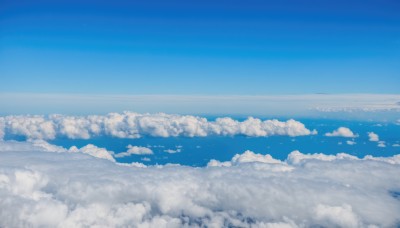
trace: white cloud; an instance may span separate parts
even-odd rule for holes
[[[139,168],[135,165],[123,166],[79,153],[48,153],[46,147],[41,149],[31,142],[19,143],[0,142],[0,148],[9,148],[0,150],[0,194],[1,198],[0,203],[0,227],[81,227],[85,226],[108,227],[200,227],[320,227],[395,227],[399,225],[400,217],[400,205],[398,201],[400,162],[400,157],[380,158],[368,157],[361,159],[346,154],[332,155],[291,153],[286,162],[250,152],[235,156],[230,162],[236,163],[228,167],[218,167],[196,168],[181,166],[159,166]],[[13,146],[19,152],[13,151]]]
[[[377,146],[380,147],[384,148],[385,146],[386,148],[386,142],[384,141],[379,141]]]
[[[87,145],[79,149],[77,147],[73,146],[67,151],[72,152],[78,152],[88,154],[94,157],[106,159],[111,161],[115,162],[115,160],[112,155],[114,152],[106,150],[105,148],[100,148],[94,145],[90,144]]]
[[[149,155],[153,154],[153,152],[150,148],[137,146],[128,145],[127,148],[129,149],[125,152],[119,153],[114,155],[115,157],[120,158],[133,155]]]
[[[339,127],[339,128],[333,131],[334,132],[329,132],[325,134],[325,136],[332,137],[357,137],[349,128],[343,127]]]
[[[391,147],[400,147],[400,144],[396,143],[391,145],[393,146]]]
[[[164,152],[172,154],[174,153],[178,153],[182,152],[182,150],[183,146],[181,145],[177,145],[179,146],[175,146],[175,149],[169,149],[163,150]]]
[[[67,153],[65,152],[74,153],[80,153],[87,154],[94,157],[99,158],[106,159],[115,162],[115,160],[112,155],[114,152],[106,150],[105,148],[100,148],[94,145],[89,144],[81,148],[77,148],[76,146],[73,146],[68,149],[58,146],[49,143],[43,140],[32,140],[27,142],[7,141],[0,141],[0,151],[5,152],[13,151],[22,152],[37,151],[46,152]]]
[[[345,142],[349,145],[354,145],[357,143],[354,141],[348,140]]]
[[[175,149],[169,149],[163,150],[164,152],[172,154],[175,153],[180,153],[182,150],[179,148]]]
[[[162,113],[156,114],[142,114],[130,112],[125,112],[121,114],[117,113],[113,113],[103,116],[94,115],[90,116],[77,116],[51,115],[47,117],[43,116],[32,116],[28,115],[22,116],[7,116],[0,118],[0,136],[8,135],[13,136],[24,136],[30,139],[53,139],[57,137],[65,137],[73,139],[86,139],[101,135],[123,138],[138,138],[144,135],[156,137],[176,137],[180,136],[191,137],[204,137],[210,135],[227,135],[231,136],[240,135],[257,137],[261,137],[277,135],[298,136],[308,135],[317,133],[315,130],[311,131],[305,127],[302,123],[291,119],[287,121],[269,120],[263,120],[251,117],[241,122],[228,117],[219,118],[214,121],[209,121],[205,118],[194,116],[171,115]]]
[[[369,141],[379,142],[377,141],[379,141],[379,137],[376,133],[372,132],[368,132]]]

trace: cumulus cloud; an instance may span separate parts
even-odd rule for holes
[[[386,142],[384,141],[379,141],[377,146],[380,147],[384,148],[385,146],[386,148]]]
[[[14,143],[6,146],[9,150],[0,150],[0,200],[0,227],[7,227],[146,227],[369,227],[398,227],[400,219],[400,205],[398,199],[400,184],[398,174],[400,170],[399,157],[377,158],[372,157],[361,159],[345,154],[334,155],[291,153],[286,162],[277,160],[269,156],[256,154],[249,151],[232,158],[230,167],[215,167],[195,168],[183,166],[158,166],[142,168],[132,165],[123,166],[81,153],[48,153],[46,149],[41,150],[32,143]]]
[[[137,146],[128,145],[127,148],[128,150],[125,152],[119,153],[114,155],[115,157],[120,158],[133,155],[149,155],[153,154],[153,152],[150,148]]]
[[[379,137],[376,133],[372,132],[368,132],[369,141],[378,142],[379,141]]]
[[[218,118],[213,122],[201,117],[188,115],[173,115],[161,113],[157,114],[142,114],[130,112],[123,113],[113,113],[103,116],[96,115],[86,116],[75,116],[55,115],[45,116],[33,115],[5,116],[0,119],[0,135],[23,136],[29,139],[53,139],[57,137],[66,137],[72,139],[88,139],[96,136],[103,135],[121,138],[138,138],[142,136],[163,137],[176,137],[180,136],[191,137],[204,137],[210,135],[226,135],[231,136],[240,135],[256,137],[261,137],[277,135],[298,136],[308,135],[317,133],[315,130],[311,131],[305,127],[302,123],[291,119],[286,121],[270,120],[263,120],[250,117],[243,121],[238,121],[228,117]]]
[[[231,161],[226,162],[222,162],[215,160],[214,159],[209,162],[207,166],[211,167],[216,166],[223,166],[227,167],[238,164],[245,163],[257,162],[275,164],[280,164],[283,162],[281,161],[273,158],[271,155],[267,154],[268,155],[257,154],[251,151],[247,150],[242,154],[236,154],[231,160]]]
[[[339,128],[333,131],[334,132],[329,132],[325,134],[325,136],[332,137],[357,137],[349,128],[343,127],[339,127]]]
[[[354,141],[348,140],[345,142],[349,145],[354,145],[357,143]]]

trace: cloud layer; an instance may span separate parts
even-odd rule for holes
[[[132,166],[122,166],[108,160],[95,158],[91,154],[66,152],[58,147],[51,148],[51,145],[41,146],[31,142],[0,142],[0,227],[83,227],[87,226],[108,227],[230,227],[365,227],[374,225],[380,227],[395,227],[400,225],[400,205],[399,201],[400,189],[400,157],[380,158],[368,157],[361,159],[345,154],[332,155],[316,154],[303,154],[297,151],[291,153],[285,161],[277,160],[268,155],[256,154],[250,151],[235,156],[223,166],[212,166],[204,168],[194,168],[176,165],[159,166],[140,168]],[[52,150],[59,153],[48,153]]]
[[[142,136],[163,137],[176,137],[180,136],[191,137],[202,137],[210,135],[216,135],[231,136],[240,135],[256,137],[261,137],[277,135],[298,136],[316,134],[316,131],[311,131],[305,127],[302,123],[291,119],[287,121],[269,120],[263,121],[259,119],[250,117],[242,122],[226,117],[222,118],[218,118],[214,121],[209,121],[205,118],[187,115],[153,114],[142,114],[130,112],[125,112],[121,114],[117,113],[113,113],[103,116],[96,115],[88,116],[76,116],[54,115],[47,116],[33,115],[25,115],[0,117],[0,136],[22,136],[32,139],[53,139],[57,137],[66,137],[72,139],[88,139],[95,136],[104,135],[121,138],[138,138]]]

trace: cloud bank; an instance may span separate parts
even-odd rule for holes
[[[89,154],[58,151],[58,147],[51,148],[57,153],[50,153],[50,145],[41,146],[30,142],[0,142],[0,227],[86,227],[91,226],[106,227],[311,227],[396,227],[400,225],[400,205],[399,201],[400,189],[400,155],[387,158],[366,157],[361,159],[345,154],[332,155],[318,154],[303,154],[297,151],[292,152],[285,161],[277,160],[268,155],[256,154],[250,151],[235,156],[229,161],[230,165],[195,168],[176,165],[158,166],[140,168],[133,166],[122,166],[108,160],[96,158]]]
[[[21,136],[31,139],[54,139],[57,137],[66,137],[72,139],[89,139],[89,138],[103,135],[121,138],[138,138],[143,136],[160,137],[176,137],[180,136],[189,137],[204,137],[210,135],[232,136],[241,135],[255,137],[263,137],[276,135],[297,136],[303,136],[317,133],[315,130],[311,131],[305,127],[302,123],[291,119],[286,121],[270,120],[263,120],[250,117],[243,121],[238,121],[228,117],[218,118],[214,121],[209,121],[205,118],[188,115],[173,115],[161,113],[157,114],[142,114],[130,112],[125,112],[121,114],[117,113],[113,113],[103,116],[98,115],[84,116],[76,116],[54,115],[47,116],[35,115],[15,115],[0,117],[0,136]]]

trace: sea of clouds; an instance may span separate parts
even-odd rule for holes
[[[48,116],[38,115],[13,115],[0,117],[0,139],[8,135],[25,137],[29,139],[53,139],[57,137],[66,137],[72,139],[88,139],[95,136],[108,136],[122,138],[138,138],[143,136],[164,137],[176,137],[180,136],[191,137],[203,137],[211,135],[216,135],[231,136],[240,135],[256,137],[262,137],[276,135],[299,136],[308,135],[317,133],[316,131],[307,129],[303,123],[292,119],[286,121],[272,120],[263,120],[250,117],[243,121],[238,121],[228,117],[217,118],[215,121],[209,121],[205,118],[189,115],[174,115],[161,113],[157,114],[142,114],[131,112],[126,112],[122,113],[111,113],[107,115],[74,116],[58,115],[57,114]]]
[[[383,158],[368,156],[362,159],[346,154],[329,155],[319,154],[304,154],[294,150],[285,161],[275,159],[269,155],[256,154],[250,151],[235,155],[230,161],[221,161],[211,160],[207,167],[197,168],[178,165],[148,166],[139,163],[129,164],[116,163],[110,151],[91,145],[80,148],[72,147],[68,149],[53,145],[41,140],[33,140],[28,142],[0,141],[0,227],[212,227],[396,227],[400,225],[400,155]]]

